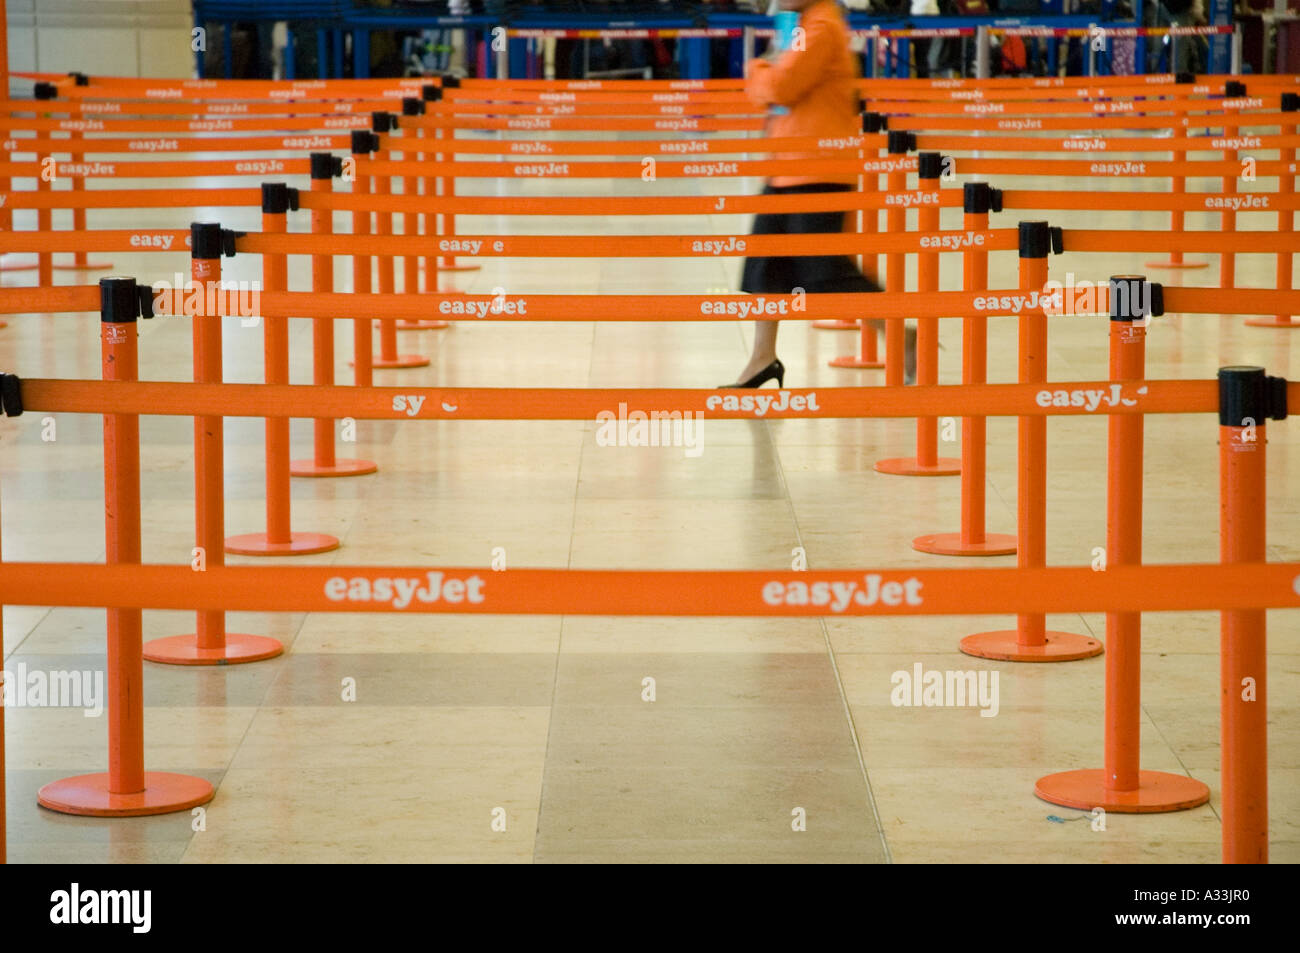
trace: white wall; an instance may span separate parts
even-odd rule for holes
[[[7,0],[8,41],[10,70],[64,73],[76,70],[90,75],[143,77],[193,77],[195,59],[190,47],[192,16],[189,0]],[[29,83],[14,86],[16,93],[30,92]]]

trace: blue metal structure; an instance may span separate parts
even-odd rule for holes
[[[607,29],[772,28],[772,18],[755,14],[710,12],[688,5],[685,13],[648,0],[619,8],[620,17],[581,9],[581,0],[573,0],[574,12],[553,12],[514,0],[486,0],[486,12],[474,15],[450,16],[444,3],[383,7],[359,6],[350,0],[194,0],[194,22],[197,27],[222,26],[222,72],[228,77],[232,70],[232,26],[237,23],[267,24],[288,20],[301,39],[303,31],[315,31],[319,78],[338,78],[349,72],[358,79],[369,76],[371,32],[465,29],[470,50],[490,47],[495,27],[515,29]],[[1103,0],[1101,16],[1065,15],[1047,12],[1038,15],[983,17],[883,17],[853,12],[849,19],[853,29],[1016,27],[1086,28],[1094,24],[1130,27],[1143,23],[1143,6],[1156,0],[1134,0],[1134,20],[1113,20],[1114,0]],[[710,75],[712,38],[684,37],[678,40],[677,57],[682,78],[706,78]],[[510,38],[507,57],[511,77],[529,75],[529,39]],[[1228,37],[1213,37],[1210,70],[1227,72],[1226,48]],[[907,76],[908,40],[902,38],[888,73]],[[730,38],[727,59],[733,75],[738,75],[743,59],[742,40]],[[1230,22],[1229,0],[1209,0],[1211,22]],[[1046,69],[1053,76],[1058,70],[1058,43],[1047,42]],[[291,40],[285,56],[285,78],[295,78],[295,44]],[[1135,69],[1145,70],[1145,38],[1137,38]],[[1063,0],[1043,0],[1044,11],[1061,10]],[[496,71],[495,55],[482,58],[489,77]],[[1109,49],[1099,58],[1102,70],[1107,73]],[[198,54],[199,76],[204,76],[204,55]],[[873,57],[867,74],[875,75]]]

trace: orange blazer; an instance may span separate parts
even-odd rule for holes
[[[804,48],[786,50],[774,64],[762,59],[751,61],[745,84],[746,93],[756,104],[764,106],[779,105],[786,107],[789,112],[770,118],[766,134],[775,137],[813,136],[829,138],[855,135],[861,132],[858,95],[854,85],[858,75],[858,63],[850,48],[850,39],[844,15],[835,0],[818,0],[801,12],[798,26],[804,30]],[[857,176],[809,175],[787,175],[772,177],[771,185],[784,186],[821,182],[857,185]],[[810,154],[787,153],[776,156],[783,159],[811,158]]]

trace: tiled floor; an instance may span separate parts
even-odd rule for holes
[[[1032,796],[1039,775],[1101,764],[1103,659],[1052,665],[997,664],[958,653],[962,635],[1009,624],[1011,617],[792,620],[232,614],[229,629],[277,636],[289,650],[276,661],[220,668],[145,667],[147,767],[203,775],[218,787],[201,823],[187,814],[121,821],[66,817],[36,807],[35,792],[45,781],[106,767],[106,722],[73,709],[13,708],[7,711],[10,861],[1000,861],[1215,862],[1219,856],[1217,615],[1169,612],[1144,618],[1142,765],[1197,776],[1215,791],[1210,805],[1180,814],[1108,817],[1105,830]],[[798,546],[812,567],[973,565],[912,551],[913,536],[957,528],[958,480],[881,476],[873,461],[914,451],[914,425],[902,420],[706,421],[705,450],[599,447],[593,422],[362,422],[340,453],[378,460],[379,474],[346,480],[294,480],[294,527],[338,534],[344,547],[298,563],[488,564],[501,546],[510,566],[651,569],[787,568]],[[443,332],[403,333],[403,348],[433,357],[427,369],[376,372],[375,382],[482,386],[707,387],[735,377],[745,361],[752,325],[624,323],[595,312],[572,324],[468,323]],[[42,441],[40,415],[0,420],[0,477],[5,557],[15,560],[103,559],[100,419],[59,414],[55,441]],[[1147,422],[1145,557],[1152,562],[1217,560],[1215,420],[1164,414]],[[738,260],[491,260],[448,283],[466,291],[691,294],[735,286]],[[1055,419],[1050,423],[1049,562],[1085,566],[1105,539],[1105,425],[1097,419]],[[1242,327],[1240,317],[1188,315],[1156,319],[1148,338],[1151,377],[1209,378],[1221,364],[1255,363],[1294,377],[1300,335]],[[1300,617],[1270,612],[1270,765],[1273,860],[1300,861]],[[156,417],[144,421],[145,560],[186,563],[192,541],[191,421]],[[4,608],[5,668],[103,669],[104,615],[93,610]],[[97,319],[90,316],[14,317],[0,335],[0,369],[30,376],[97,377]],[[736,217],[598,218],[463,217],[460,233],[729,233],[748,228]],[[922,668],[998,673],[997,716],[966,708],[894,707],[891,675]],[[1300,559],[1300,468],[1293,423],[1269,425],[1270,558]],[[827,368],[856,338],[788,323],[778,345],[792,386],[879,385],[881,373]],[[227,532],[262,529],[261,422],[227,420]],[[1053,319],[1049,379],[1090,379],[1106,375],[1106,326],[1102,319]],[[989,423],[989,530],[1015,531],[1015,423]],[[163,318],[141,326],[142,375],[151,379],[184,378],[190,357],[188,324]],[[1135,256],[1066,254],[1050,261],[1053,278],[1145,272],[1162,281],[1217,284],[1218,265],[1188,273],[1149,272]],[[601,195],[696,189],[694,183],[498,182],[460,182],[459,192]],[[256,212],[91,213],[90,228],[187,224],[193,218],[256,231]],[[227,379],[253,382],[261,376],[261,329],[226,326]],[[1164,227],[1161,215],[1051,213],[995,214],[995,226],[1038,217],[1069,227]],[[118,255],[115,270],[152,282],[189,269],[184,255]],[[997,319],[990,331],[991,380],[1015,376],[1015,321]],[[960,324],[943,322],[942,381],[960,379]],[[310,327],[298,320],[292,332],[295,383],[310,380]],[[1239,284],[1271,285],[1274,265],[1268,256],[1240,256]],[[186,631],[190,614],[146,612],[146,638]],[[1049,618],[1049,626],[1105,637],[1103,616]],[[338,322],[338,377],[349,381],[351,325]],[[1015,255],[993,256],[993,286],[1015,284]],[[258,278],[257,259],[227,260],[227,276]],[[960,287],[960,260],[945,255],[943,287]],[[758,182],[715,180],[703,187],[750,194]],[[1241,228],[1272,229],[1271,215],[1241,214]],[[295,448],[310,448],[310,423],[294,422]],[[294,288],[307,288],[307,261],[293,260]],[[1188,215],[1189,228],[1216,228],[1215,217]],[[1077,189],[1077,182],[1035,180],[1032,187]],[[348,288],[350,262],[338,260],[338,288]],[[20,271],[2,277],[8,287],[34,280]],[[355,679],[356,701],[343,701],[343,680]]]

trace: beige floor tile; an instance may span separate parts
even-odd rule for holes
[[[11,862],[893,862],[1214,863],[1220,858],[1219,614],[1175,611],[1142,617],[1142,767],[1191,774],[1212,788],[1209,806],[1166,816],[1109,815],[1105,832],[1033,796],[1034,780],[1052,771],[1101,766],[1106,657],[1054,665],[1001,664],[960,654],[963,635],[1014,626],[1014,616],[762,619],[230,613],[228,629],[280,638],[286,655],[255,665],[202,668],[145,665],[147,767],[201,774],[218,786],[199,833],[186,815],[121,821],[61,817],[34,804],[41,783],[105,766],[107,722],[72,709],[13,709],[6,714]],[[705,421],[698,457],[681,447],[601,447],[595,421],[357,421],[356,441],[337,440],[337,454],[376,460],[380,472],[351,480],[292,480],[293,528],[336,534],[343,547],[311,558],[228,558],[230,565],[489,565],[500,548],[509,568],[788,569],[800,547],[810,568],[1016,566],[1016,559],[935,557],[912,549],[914,536],[959,528],[960,479],[885,476],[876,461],[916,455],[916,422],[906,419]],[[549,323],[462,321],[445,331],[401,332],[398,347],[430,357],[427,368],[375,372],[376,384],[433,388],[712,387],[739,374],[754,336],[751,322],[637,322],[597,310]],[[0,497],[6,560],[98,561],[104,558],[101,418],[57,413],[55,441],[42,440],[43,414],[0,419]],[[1145,426],[1143,559],[1147,563],[1219,560],[1217,427],[1211,415],[1154,415]],[[563,294],[700,293],[736,287],[741,261],[652,259],[483,259],[481,271],[441,275],[443,289]],[[1106,423],[1058,417],[1048,423],[1047,562],[1084,567],[1106,543]],[[1224,364],[1252,362],[1292,379],[1300,372],[1300,336],[1249,329],[1236,317],[1192,314],[1157,317],[1148,336],[1148,377],[1207,380]],[[1271,859],[1300,862],[1300,766],[1296,762],[1300,615],[1280,609],[1268,613]],[[193,420],[153,416],[141,422],[144,559],[185,564],[194,543]],[[4,606],[4,664],[101,670],[106,660],[102,610]],[[96,378],[101,372],[94,315],[15,316],[0,334],[0,367],[28,377]],[[745,233],[749,216],[558,218],[495,215],[460,217],[461,234]],[[829,368],[829,358],[857,351],[858,337],[785,321],[778,337],[788,387],[881,387],[882,372]],[[264,423],[234,418],[225,422],[227,533],[264,529]],[[1300,561],[1300,453],[1287,422],[1268,424],[1268,558]],[[754,194],[761,182],[495,181],[463,181],[464,195]],[[893,674],[929,670],[998,674],[998,712],[892,704]],[[1105,320],[1061,317],[1049,322],[1049,380],[1094,380],[1106,377]],[[986,529],[1015,533],[1018,472],[1015,418],[987,421]],[[155,320],[141,325],[141,378],[183,381],[192,367],[188,326]],[[262,328],[224,328],[227,380],[261,380]],[[1067,253],[1049,260],[1049,275],[1101,279],[1143,267],[1131,255]],[[989,322],[989,380],[1017,379],[1017,322]],[[1165,228],[1164,215],[1111,211],[1046,217],[1072,228]],[[117,268],[146,280],[170,279],[184,255],[120,254]],[[961,322],[941,321],[940,382],[961,380]],[[95,213],[90,227],[176,226],[174,211]],[[291,321],[292,381],[311,381],[311,321]],[[145,612],[145,639],[192,630],[193,612]],[[1049,616],[1048,626],[1106,639],[1105,612]],[[335,380],[351,383],[352,322],[336,320]],[[1271,286],[1273,256],[1237,258],[1241,286]],[[1147,272],[1169,286],[1218,286],[1218,256],[1204,272]],[[992,256],[991,288],[1017,284],[1015,256]],[[312,421],[291,422],[293,457],[312,455]],[[225,227],[258,231],[261,220],[253,209],[223,212]],[[260,278],[252,255],[226,261],[229,278]],[[942,259],[941,288],[960,288],[961,261]],[[292,288],[310,287],[310,262],[291,259]],[[1154,182],[1097,182],[1097,189],[1164,188]],[[1218,215],[1188,215],[1188,227],[1217,229]],[[1241,228],[1274,228],[1268,216],[1241,216]],[[351,288],[351,266],[337,262],[336,288]],[[0,284],[20,288],[35,276],[6,272]],[[959,458],[961,429],[938,453]],[[807,831],[791,830],[793,809],[806,812]],[[961,226],[958,209],[943,210],[943,227]],[[344,679],[355,679],[356,702],[343,702]],[[654,678],[656,701],[643,702],[644,678]],[[1195,180],[1188,189],[1218,190],[1218,180]]]

